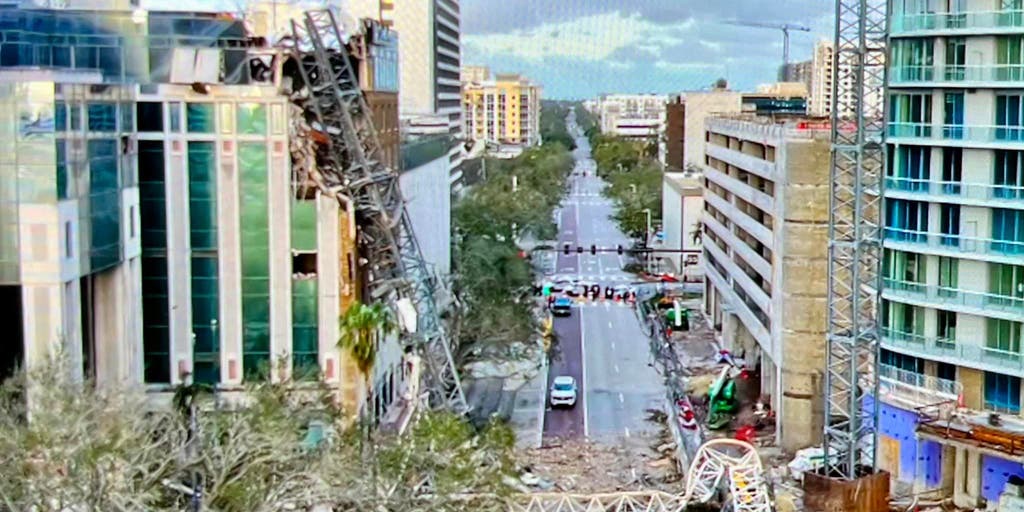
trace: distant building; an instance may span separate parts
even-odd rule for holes
[[[664,238],[660,249],[688,251],[684,253],[667,253],[661,257],[662,261],[668,264],[668,270],[686,282],[703,282],[703,275],[701,245],[701,218],[703,210],[703,179],[698,173],[666,172],[663,179],[662,192],[662,218]]]
[[[808,102],[808,115],[826,117],[831,116],[833,83],[835,79],[833,43],[825,38],[815,43],[812,60],[812,74]]]
[[[799,82],[804,84],[809,92],[813,76],[814,64],[813,58],[805,61],[785,64],[782,68],[779,79],[782,82]]]
[[[776,122],[767,116],[710,117],[706,124],[704,179],[703,247],[705,282],[704,309],[722,346],[743,358],[760,376],[760,393],[771,396],[771,404],[777,415],[777,442],[788,452],[820,443],[822,432],[824,382],[821,377],[825,353],[829,193],[830,129],[814,120]]]
[[[743,101],[742,93],[723,88],[718,88],[707,91],[692,91],[684,93],[683,99],[685,112],[683,118],[683,151],[682,160],[684,169],[698,169],[703,162],[703,147],[705,147],[705,120],[715,114],[737,114],[742,111]]]
[[[471,140],[495,144],[525,147],[540,144],[540,99],[542,88],[519,74],[498,74],[491,78],[487,68],[477,67],[466,68],[464,75],[467,80],[463,82],[463,118],[465,122],[464,131]]]
[[[786,115],[805,116],[807,112],[807,88],[802,82],[779,82],[772,84],[763,84],[758,86],[756,93],[743,93],[743,111],[760,115]]]

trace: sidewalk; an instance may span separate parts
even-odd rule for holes
[[[514,403],[509,422],[516,434],[518,448],[538,448],[542,445],[543,425],[548,375],[548,367],[545,354],[544,363],[540,370],[520,388],[514,392]]]

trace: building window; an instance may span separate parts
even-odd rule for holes
[[[1024,151],[997,150],[995,154],[994,185],[993,194],[995,198],[1010,199],[1024,198]]]
[[[933,39],[927,38],[908,38],[893,41],[892,54],[893,62],[900,70],[901,78],[905,80],[916,81],[931,80],[933,68]]]
[[[957,317],[957,313],[951,311],[937,310],[937,344],[944,346],[952,347],[955,343],[956,339]]]
[[[115,132],[117,129],[117,105],[113,103],[92,103],[87,105],[88,119],[88,130],[94,132]]]
[[[899,199],[887,199],[886,210],[886,236],[891,239],[914,242],[924,242],[928,225],[928,203],[924,202]]]
[[[1016,361],[1020,360],[1022,327],[1021,323],[1003,319],[988,318],[986,321],[986,355],[999,357],[1012,361]]]
[[[243,364],[245,379],[251,381],[264,380],[270,373],[270,291],[269,274],[270,266],[269,217],[268,208],[269,194],[267,152],[266,143],[239,143],[237,157],[241,211],[240,222],[245,228],[241,234],[242,308],[243,326]]]
[[[177,133],[181,132],[181,102],[170,102],[168,105],[169,127],[171,132]]]
[[[186,103],[186,124],[188,133],[214,133],[215,129],[215,106],[211,103]]]
[[[955,258],[945,257],[940,256],[938,259],[939,270],[938,283],[940,295],[951,296],[957,296],[958,279],[959,259]]]
[[[893,148],[892,158],[889,159],[888,172],[889,179],[886,185],[895,189],[913,191],[927,191],[930,172],[932,147],[902,145]]]
[[[942,235],[940,239],[942,245],[949,246],[959,246],[960,238],[960,205],[956,204],[946,204],[944,203],[940,205],[940,231]]]
[[[952,382],[956,382],[956,365],[942,362],[936,362],[936,377],[940,379]]]
[[[81,104],[70,104],[69,107],[69,111],[70,131],[75,132],[80,131],[82,127],[81,112]]]
[[[144,379],[148,383],[169,383],[171,378],[168,283],[167,278],[167,254],[165,160],[164,143],[160,141],[144,141],[139,141],[139,175],[140,241],[142,253],[142,279]],[[144,117],[139,115],[140,126]]]
[[[237,105],[237,117],[236,119],[238,134],[264,135],[267,131],[267,114],[265,105],[257,103],[245,103]]]
[[[989,372],[985,372],[984,387],[984,403],[985,409],[994,411],[1012,414],[1019,414],[1020,410],[1020,379],[1017,377],[1001,374]]]
[[[994,78],[998,81],[1017,81],[1024,80],[1024,73],[1021,72],[1024,67],[1024,37],[1017,35],[1009,35],[1007,36],[997,36],[996,63],[994,69],[996,74]]]
[[[932,94],[928,94],[892,94],[890,101],[892,127],[890,131],[892,136],[916,137],[931,137],[931,128]]]
[[[159,102],[140,102],[136,104],[138,132],[163,132],[163,104]]]
[[[884,254],[883,267],[883,273],[887,278],[902,282],[923,284],[925,282],[926,270],[926,256],[917,253],[886,249]]]
[[[193,141],[188,143],[188,180],[191,253],[192,329],[193,341],[194,381],[211,384],[220,382],[219,306],[217,207],[217,188],[215,152],[214,143]]]
[[[1024,254],[1024,211],[998,208],[992,208],[992,235],[991,250],[1003,254]]]
[[[66,259],[71,259],[73,256],[73,235],[71,223],[69,220],[64,223],[64,251]]]
[[[965,38],[959,37],[957,38],[948,38],[946,42],[945,75],[945,80],[957,81],[964,80],[965,76],[966,52],[966,42]]]
[[[899,353],[884,349],[880,351],[880,360],[881,364],[897,368],[901,370],[918,374],[924,374],[924,360],[920,358]]]
[[[943,193],[950,194],[961,194],[961,189],[963,158],[963,148],[942,148],[942,181]]]
[[[60,132],[67,131],[67,105],[62,101],[56,101],[54,107],[54,115],[55,131]]]
[[[1018,308],[1024,306],[1024,270],[1024,266],[998,263],[990,263],[990,295],[987,301],[990,305],[1003,306]]]
[[[1024,140],[1024,96],[1017,94],[999,94],[996,99],[996,120],[995,139],[1001,141],[1020,141]]]

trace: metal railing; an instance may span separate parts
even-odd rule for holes
[[[885,240],[896,242],[922,245],[934,249],[962,253],[983,255],[1016,256],[1024,257],[1024,241],[971,237],[957,234],[935,233],[886,227],[884,228]]]
[[[887,328],[882,328],[883,347],[901,349],[919,353],[927,356],[948,358],[957,360],[959,365],[971,367],[978,365],[985,365],[1003,370],[1018,372],[1024,372],[1024,356],[1018,351],[1006,350],[970,343],[960,342],[946,338],[909,333]]]
[[[1024,145],[1024,126],[1004,125],[937,124],[920,122],[888,122],[888,137],[901,138],[914,138],[936,140],[961,140],[985,143],[1007,143]]]
[[[1024,201],[1024,187],[1015,185],[1005,185],[978,183],[969,183],[924,179],[893,177],[886,177],[885,182],[886,191],[898,191],[947,196],[956,196],[987,201],[993,200]]]
[[[1016,28],[1024,27],[1024,11],[1018,10],[1005,10],[1001,11],[980,11],[953,13],[948,12],[894,15],[891,20],[891,32],[895,34],[922,31],[936,31]]]
[[[1024,64],[989,64],[987,65],[910,65],[894,66],[890,67],[891,83],[947,82],[1024,82]]]
[[[1004,313],[1019,314],[1024,315],[1024,297],[1009,296],[990,293],[971,291],[922,283],[886,278],[883,281],[883,293],[892,294],[926,302],[943,304],[949,306],[961,306],[986,311],[999,311]]]
[[[882,399],[896,400],[922,406],[951,401],[961,402],[963,390],[963,386],[959,382],[913,372],[889,365],[878,364],[879,392]]]

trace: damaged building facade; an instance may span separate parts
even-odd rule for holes
[[[337,389],[342,403],[354,412],[370,401],[368,410],[380,416],[399,395],[409,372],[396,338],[383,342],[369,394],[352,360],[337,346],[340,314],[361,295],[366,262],[357,252],[357,224],[352,208],[296,177],[315,164],[310,145],[316,141],[291,90],[298,79],[288,53],[271,45],[238,18],[225,14],[103,9],[90,5],[90,10],[0,8],[0,145],[0,296],[7,311],[16,312],[0,366],[6,377],[18,366],[40,364],[60,350],[69,357],[74,375],[108,385],[145,385],[152,393],[166,392],[190,378],[230,393],[248,382],[321,379]],[[377,59],[374,74],[397,76],[397,59]],[[397,144],[389,158],[398,161]]]

